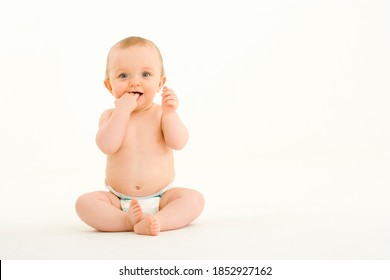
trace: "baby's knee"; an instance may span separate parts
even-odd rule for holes
[[[203,209],[205,204],[205,200],[204,197],[199,191],[195,190],[191,190],[190,195],[191,193],[192,200],[194,204],[194,206],[198,208],[201,212]]]
[[[83,194],[76,200],[75,207],[76,211],[80,216],[80,213],[84,211],[86,208],[90,200],[89,195],[90,194]]]
[[[76,211],[79,215],[86,211],[90,210],[93,205],[95,204],[95,200],[97,195],[99,195],[94,192],[90,192],[92,193],[87,193],[82,195],[76,200],[75,207]]]

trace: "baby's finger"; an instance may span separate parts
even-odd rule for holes
[[[162,95],[163,98],[167,98],[172,97],[177,98],[176,94],[172,91],[165,91],[167,92],[163,92]]]
[[[175,95],[174,94],[169,92],[170,93],[164,93],[162,96],[163,99],[171,98],[175,98]]]
[[[173,99],[167,99],[162,101],[164,102],[162,103],[167,104],[171,102],[177,102],[177,100]]]
[[[163,96],[162,99],[163,102],[171,100],[175,100],[175,101],[177,100],[177,96],[173,94],[169,94],[171,95]]]
[[[163,99],[162,103],[167,105],[176,104],[178,103],[178,100],[175,98],[165,98],[167,99]]]
[[[164,91],[161,93],[161,96],[165,97],[163,96],[167,96],[172,93],[169,91]]]
[[[162,92],[162,96],[163,95],[170,93],[174,93],[173,90],[165,86],[164,87]]]

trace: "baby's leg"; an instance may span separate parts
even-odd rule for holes
[[[132,200],[128,213],[122,211],[119,198],[118,198],[110,192],[98,191],[85,194],[78,198],[76,202],[76,211],[80,218],[87,224],[99,231],[132,231],[135,224],[139,222],[143,218],[143,214],[137,199]]]
[[[194,190],[182,188],[174,188],[167,191],[162,197],[160,203],[160,211],[156,214],[142,219],[139,223],[134,226],[134,232],[139,234],[156,235],[161,231],[177,229],[187,226],[201,214],[204,206],[204,198],[200,193]]]

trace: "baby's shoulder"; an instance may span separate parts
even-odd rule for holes
[[[109,108],[111,109],[108,109],[104,111],[103,112],[101,115],[102,116],[107,115],[111,115],[114,110],[114,108]]]
[[[103,112],[100,117],[99,124],[100,122],[100,124],[104,122],[110,118],[114,110],[114,108],[110,108],[112,109],[108,109],[104,111]]]
[[[161,105],[154,103],[153,102],[153,106],[154,112],[158,113],[156,114],[161,114],[162,113],[162,109]]]
[[[152,113],[155,118],[161,119],[162,115],[162,109],[161,105],[155,103],[154,102],[153,107]]]

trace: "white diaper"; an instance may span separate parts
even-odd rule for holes
[[[146,216],[154,214],[158,212],[159,210],[160,199],[165,192],[173,187],[173,182],[158,192],[152,195],[148,196],[142,196],[136,197],[138,200],[143,212]],[[116,191],[110,186],[106,186],[106,188],[120,199],[121,205],[122,210],[126,212],[127,212],[130,205],[131,201],[134,197],[132,196],[128,196],[120,193]]]

